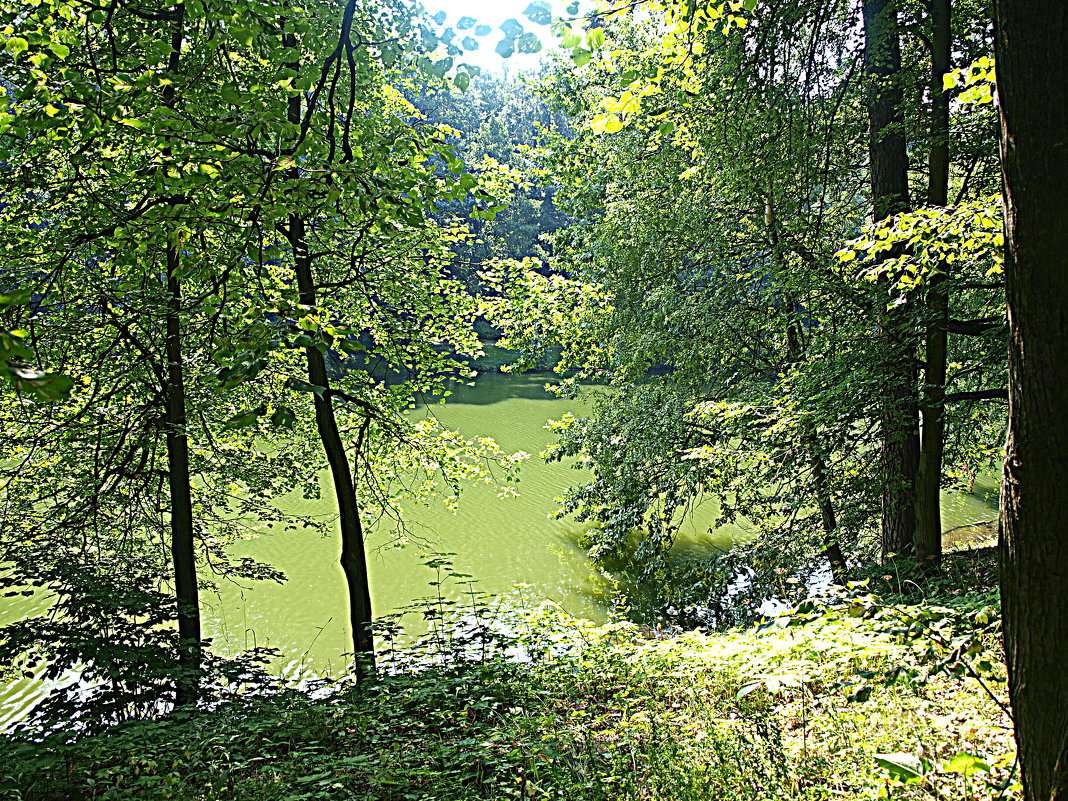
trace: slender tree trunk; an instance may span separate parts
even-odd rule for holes
[[[354,652],[356,675],[362,677],[374,671],[374,645],[371,627],[373,619],[363,532],[353,475],[338,427],[329,391],[330,385],[323,353],[312,346],[305,350],[308,382],[327,391],[314,395],[316,425],[329,465],[338,506],[341,543],[340,563],[345,576],[349,602],[349,618]],[[313,279],[311,262],[306,244],[304,221],[297,214],[289,218],[288,230],[293,252],[301,305],[316,306],[316,292]]]
[[[176,687],[176,706],[196,703],[202,657],[201,627],[195,557],[195,534],[192,505],[188,439],[186,431],[186,400],[181,323],[182,292],[178,271],[180,264],[180,243],[173,239],[166,248],[167,304],[165,318],[166,375],[163,390],[166,424],[166,437],[171,515],[171,552],[174,575],[179,637],[179,676]],[[178,73],[184,26],[184,6],[179,4],[167,70],[173,75]],[[174,83],[164,87],[163,98],[165,105],[173,109],[175,102]]]
[[[885,352],[883,368],[884,376],[881,419],[882,459],[885,472],[882,507],[882,551],[884,558],[893,553],[912,552],[915,527],[914,490],[919,454],[918,421],[915,394],[916,371],[913,361],[910,326],[904,310],[894,309],[886,313],[883,328]],[[909,208],[908,164],[902,112],[900,37],[896,8],[891,0],[863,0],[863,16],[865,37],[864,64],[869,87],[867,103],[869,115],[869,153],[874,221],[878,221]]]
[[[921,408],[923,425],[916,485],[916,529],[915,542],[917,559],[925,569],[934,570],[940,566],[942,553],[942,525],[940,511],[940,492],[944,443],[944,405],[948,343],[947,332],[949,313],[946,267],[944,262],[932,278],[927,295],[926,311],[924,389]],[[932,27],[932,71],[930,87],[932,102],[930,141],[928,204],[943,207],[948,204],[948,186],[950,167],[949,130],[949,95],[943,89],[943,75],[951,69],[951,0],[930,0]]]
[[[813,489],[821,516],[821,523],[824,535],[824,553],[835,582],[842,583],[844,577],[845,559],[837,535],[837,523],[829,487],[827,462],[818,445],[818,432],[811,426],[802,436],[803,446],[808,451],[813,472]],[[800,305],[794,297],[788,296],[785,300],[787,307],[793,311],[786,325],[787,359],[791,364],[800,361],[804,351],[800,317]],[[775,209],[772,199],[771,189],[765,198],[765,222],[777,270],[781,266],[780,247]]]
[[[1066,724],[1068,720],[1068,279],[1068,4],[1060,0],[995,0],[996,48],[1006,232],[1006,281],[1009,328],[1009,429],[1002,487],[1000,527],[1001,587],[1009,684],[1025,797],[1029,801],[1068,800]]]
[[[355,674],[360,678],[374,672],[374,645],[372,629],[373,617],[363,531],[353,474],[335,416],[324,355],[318,348],[308,347],[306,351],[306,369],[309,383],[324,390],[314,395],[316,427],[329,465],[338,506],[341,541],[340,563],[345,576],[349,603],[349,618],[353,647]],[[312,259],[308,248],[305,221],[298,213],[289,215],[286,235],[292,249],[300,303],[310,308],[317,305]],[[289,122],[300,124],[300,97],[290,99],[288,111]],[[296,39],[286,36],[286,47],[296,47]],[[289,177],[294,180],[300,179],[295,169]]]
[[[827,460],[817,452],[814,441],[811,448],[814,487],[821,516],[825,547],[824,554],[827,559],[834,581],[840,584],[844,583],[846,562],[837,535],[837,522],[827,480]]]

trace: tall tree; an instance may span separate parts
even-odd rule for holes
[[[1065,399],[1068,376],[1068,128],[1068,6],[1060,0],[996,0],[996,52],[1001,118],[1006,240],[1005,272],[1009,321],[1009,427],[1001,499],[1001,585],[1009,685],[1026,799],[1030,801],[1068,800],[1068,602],[1068,502],[1068,404]]]
[[[881,427],[883,468],[882,533],[881,541],[883,555],[912,552],[915,529],[914,489],[919,456],[918,426],[915,393],[916,373],[909,320],[904,309],[893,308],[883,318],[884,346]],[[868,80],[869,162],[873,219],[877,222],[909,208],[908,160],[904,122],[900,32],[896,0],[863,0],[864,39],[864,68]]]
[[[921,398],[922,430],[916,482],[916,516],[915,549],[918,560],[931,567],[940,564],[942,532],[940,498],[945,428],[944,414],[948,343],[949,300],[945,264],[942,269],[932,275],[926,299],[925,355],[923,389]],[[929,87],[931,106],[929,133],[928,185],[927,202],[930,206],[945,207],[948,203],[950,171],[949,114],[949,95],[943,84],[943,76],[951,70],[952,37],[951,0],[931,0],[929,5],[931,24],[931,73]]]
[[[169,235],[165,251],[166,302],[164,345],[166,366],[161,387],[165,413],[168,477],[170,493],[170,539],[179,639],[179,672],[176,685],[175,703],[180,706],[196,703],[203,650],[196,565],[195,526],[192,501],[189,447],[187,431],[187,404],[183,355],[182,328],[181,233],[176,229]],[[163,88],[162,99],[164,107],[173,114],[176,109],[175,82],[181,82],[180,70],[186,16],[184,3],[178,3],[172,9],[173,20],[166,74],[169,81]],[[160,169],[174,168],[169,163],[173,153],[169,147],[164,147]]]

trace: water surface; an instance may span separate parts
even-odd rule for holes
[[[463,492],[458,511],[414,505],[405,510],[413,542],[402,550],[392,546],[395,536],[386,529],[368,532],[368,557],[373,605],[378,616],[401,610],[433,592],[434,571],[422,565],[428,554],[415,543],[424,541],[432,551],[451,552],[455,571],[471,575],[482,592],[536,603],[550,599],[571,614],[602,622],[613,604],[614,578],[588,558],[580,543],[587,526],[568,519],[551,519],[558,495],[587,476],[568,463],[547,463],[536,457],[554,438],[544,425],[569,411],[582,414],[581,403],[552,396],[542,388],[551,375],[483,374],[474,387],[458,386],[447,404],[416,409],[416,414],[431,414],[468,436],[492,436],[503,449],[533,454],[522,470],[518,497],[500,499],[492,486],[480,485]],[[280,667],[288,673],[344,671],[350,646],[343,576],[338,563],[338,539],[311,532],[278,530],[232,545],[233,553],[269,563],[287,575],[286,583],[217,581],[202,596],[205,634],[219,653],[233,654],[256,645],[271,645],[285,654]],[[971,493],[946,493],[943,498],[944,527],[948,529],[996,516],[996,487],[993,477],[980,477]],[[681,530],[679,546],[692,556],[728,547],[745,530],[729,527],[707,532],[716,510],[712,504],[703,504]],[[20,715],[40,693],[40,684],[23,678],[0,694],[0,724]],[[320,499],[291,498],[292,511],[330,516],[334,510],[328,480]],[[0,621],[35,611],[24,603],[0,605]],[[446,592],[456,597],[464,589],[453,584]],[[407,621],[418,630],[421,624],[418,614]]]

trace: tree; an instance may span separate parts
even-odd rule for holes
[[[941,502],[940,497],[945,426],[944,415],[948,343],[949,297],[944,272],[932,275],[925,302],[925,356],[920,409],[922,424],[916,479],[916,528],[914,542],[917,559],[929,567],[940,566],[942,546]],[[949,94],[943,83],[945,75],[951,71],[952,33],[952,8],[950,0],[934,0],[930,3],[931,29],[931,74],[929,92],[931,96],[931,120],[928,139],[929,144],[927,204],[934,207],[945,207],[949,202],[950,167]]]
[[[1006,237],[1005,264],[1009,328],[1009,426],[1001,500],[1001,587],[1010,694],[1026,799],[1033,801],[1068,798],[1068,649],[1068,596],[1063,585],[1068,572],[1068,516],[1064,489],[1068,476],[1068,408],[1064,394],[1068,373],[1068,273],[1064,263],[1068,245],[1068,78],[1064,56],[1068,49],[1068,6],[1055,0],[996,0],[996,53],[1000,106]]]
[[[758,9],[753,36],[706,29],[683,49],[694,55],[668,78],[657,62],[675,58],[648,44],[659,32],[649,23],[606,27],[605,42],[613,58],[556,76],[559,103],[576,116],[577,138],[558,140],[548,165],[559,181],[561,202],[577,223],[554,239],[561,276],[531,279],[512,325],[516,343],[537,349],[555,334],[563,334],[569,361],[616,385],[597,405],[593,419],[571,421],[563,429],[562,452],[582,454],[595,471],[595,481],[570,493],[564,508],[595,519],[594,552],[605,556],[625,547],[638,527],[646,534],[637,558],[650,570],[666,554],[685,508],[707,496],[719,500],[724,520],[748,519],[761,536],[731,554],[735,567],[764,562],[759,572],[774,581],[776,569],[810,570],[828,560],[841,570],[845,545],[852,550],[869,526],[872,446],[868,421],[875,412],[871,288],[856,282],[852,266],[836,269],[827,249],[837,232],[859,224],[855,197],[863,192],[858,173],[835,154],[858,149],[864,135],[845,5],[815,10],[787,2]]]
[[[886,352],[883,358],[884,382],[881,427],[884,490],[882,504],[882,556],[912,552],[915,529],[914,484],[919,458],[919,446],[915,399],[916,370],[914,366],[911,325],[906,309],[894,308],[886,312],[882,324]],[[900,34],[896,4],[890,0],[864,0],[863,9],[865,39],[864,68],[869,81],[867,106],[870,126],[869,141],[869,164],[873,218],[877,222],[909,208],[908,160],[904,124]]]
[[[4,585],[52,589],[65,627],[38,618],[4,629],[6,654],[52,656],[51,670],[78,669],[117,698],[112,706],[91,699],[103,721],[158,711],[160,702],[195,700],[206,654],[198,629],[196,563],[251,577],[278,576],[261,566],[228,563],[221,550],[228,534],[283,517],[270,501],[315,476],[316,461],[282,438],[303,416],[287,406],[287,393],[330,403],[338,396],[358,409],[361,441],[371,407],[383,418],[398,419],[416,392],[436,392],[464,369],[457,354],[480,347],[470,325],[478,302],[445,276],[442,255],[462,233],[431,216],[443,194],[462,195],[477,184],[436,132],[411,125],[411,109],[384,80],[385,49],[407,80],[413,60],[443,76],[447,59],[431,62],[424,53],[446,45],[418,30],[407,6],[371,8],[353,24],[357,4],[325,8],[327,19],[341,12],[340,35],[319,25],[324,8],[290,9],[288,22],[312,57],[290,69],[297,47],[287,47],[275,3],[122,3],[103,11],[73,2],[0,5],[11,26],[5,48],[13,102],[3,117],[5,186],[3,286],[5,367],[21,395],[4,406],[6,428],[22,437],[4,441],[5,513],[0,532],[13,567]],[[487,443],[468,445],[449,432],[411,429],[394,446],[418,453],[407,459],[368,446],[355,454],[368,475],[371,455],[396,462],[398,475],[430,471],[448,459],[447,479],[482,476],[469,461],[506,458]],[[393,366],[419,365],[400,386],[351,369],[348,392],[333,392],[325,364],[369,347]],[[311,288],[279,268],[309,244],[329,267]],[[349,537],[345,569],[366,599],[367,573]],[[357,653],[371,651],[369,603],[357,609]],[[314,231],[285,246],[284,229],[298,211]],[[25,403],[29,397],[60,397],[72,389],[69,402],[48,411]],[[314,367],[311,383],[291,374],[297,352]],[[165,571],[156,541],[167,530],[172,567]],[[73,379],[28,367],[35,363],[66,366]],[[121,631],[128,639],[109,647],[108,635]],[[266,438],[280,451],[270,456],[260,451]],[[151,637],[136,634],[147,618]],[[459,167],[438,175],[442,161]],[[138,661],[154,668],[137,676]],[[315,289],[329,296],[320,309]],[[177,621],[176,637],[162,624]],[[172,602],[159,590],[174,587]]]

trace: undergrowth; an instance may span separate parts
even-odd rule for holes
[[[526,663],[499,658],[446,664],[385,676],[359,687],[337,684],[309,692],[250,693],[215,708],[116,727],[92,737],[0,743],[0,799],[397,799],[529,799],[606,800],[913,798],[993,799],[1018,797],[997,643],[997,615],[993,608],[887,605],[861,587],[826,607],[806,604],[760,627],[720,634],[652,632],[626,623],[597,627],[546,606],[525,621],[527,632],[508,644],[531,657]]]

